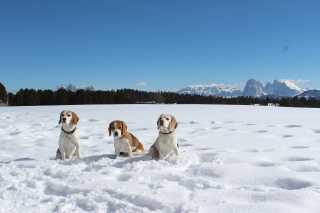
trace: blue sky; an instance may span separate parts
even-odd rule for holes
[[[96,0],[92,1],[74,0],[47,0],[0,0],[0,82],[10,91],[16,91],[22,88],[47,89],[55,89],[58,85],[71,83],[77,86],[93,85],[102,90],[129,88],[150,91],[172,91],[191,85],[208,85],[213,83],[237,86],[242,89],[245,82],[251,78],[259,80],[264,84],[275,79],[291,79],[295,81],[301,80],[298,86],[302,88],[320,88],[320,0],[267,0],[263,1],[251,0],[160,0]]]

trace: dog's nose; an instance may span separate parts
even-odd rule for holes
[[[163,120],[161,118],[160,123],[160,125],[163,125]]]
[[[113,133],[116,135],[114,136],[118,136],[118,132]]]
[[[63,120],[64,123],[66,120],[66,118],[61,119]]]

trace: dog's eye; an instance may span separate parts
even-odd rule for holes
[[[169,120],[169,118],[166,118],[166,120]]]
[[[118,128],[121,129],[121,127]]]
[[[72,115],[67,115],[69,117]]]

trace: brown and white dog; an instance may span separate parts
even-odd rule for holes
[[[64,161],[67,157],[69,159],[73,156],[77,156],[78,158],[82,158],[81,155],[80,148],[79,133],[76,127],[77,123],[78,123],[79,119],[76,113],[71,111],[70,111],[65,110],[61,112],[60,117],[59,124],[63,123],[62,124],[61,132],[59,142],[59,147],[56,154],[56,159],[60,159]]]
[[[161,160],[165,160],[166,158],[174,153],[178,156],[180,154],[178,149],[177,136],[177,132],[174,130],[178,127],[178,123],[175,118],[175,117],[169,114],[161,114],[157,122],[157,127],[159,131],[159,135],[155,142],[150,148],[148,155],[152,155],[152,159],[154,158],[158,158]]]
[[[115,150],[116,154],[116,157],[119,157],[121,151],[125,153],[130,157],[132,157],[138,155],[143,155],[144,153],[144,147],[136,137],[127,131],[127,126],[124,121],[116,120],[112,122],[111,122],[108,129],[109,131],[109,135],[110,137],[113,132]]]

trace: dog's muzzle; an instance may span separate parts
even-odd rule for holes
[[[114,136],[118,136],[118,132],[114,132]]]
[[[66,118],[64,118],[62,120],[64,124],[66,122]]]

